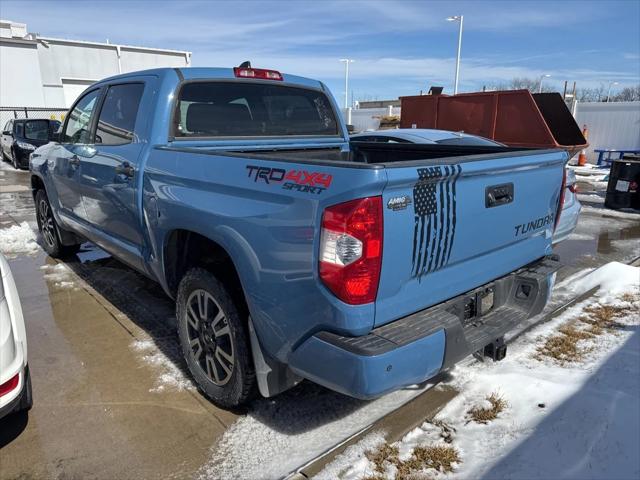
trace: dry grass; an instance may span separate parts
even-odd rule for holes
[[[397,446],[392,446],[385,443],[373,452],[369,451],[365,455],[374,465],[375,474],[366,478],[366,480],[378,480],[384,477],[387,468],[393,465],[396,469],[395,480],[407,480],[418,477],[424,479],[423,471],[431,469],[444,473],[452,472],[455,464],[460,462],[460,457],[457,449],[448,445],[433,445],[416,447],[412,453],[411,457],[405,461],[399,459],[399,450]]]
[[[508,402],[500,395],[494,392],[484,398],[492,405],[489,407],[481,407],[477,406],[470,409],[467,413],[469,420],[478,423],[486,424],[496,419],[501,412],[508,406]]]
[[[364,454],[374,465],[374,471],[381,474],[385,472],[388,464],[394,464],[399,461],[399,450],[397,446],[392,446],[384,442],[377,450],[373,452],[369,451]]]
[[[545,357],[553,359],[562,365],[568,363],[580,362],[593,348],[587,341],[591,341],[606,332],[611,333],[626,327],[616,320],[639,308],[640,295],[625,293],[620,298],[629,305],[609,305],[597,304],[587,307],[583,310],[585,315],[578,318],[561,326],[556,334],[546,338],[543,344],[537,347],[534,358],[541,360]]]

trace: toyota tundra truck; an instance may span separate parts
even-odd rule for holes
[[[306,379],[347,395],[366,399],[427,380],[475,351],[500,359],[506,351],[501,342],[506,332],[542,310],[550,295],[559,262],[550,249],[561,208],[567,153],[561,150],[537,150],[496,146],[352,143],[335,100],[323,82],[245,65],[234,68],[166,68],[123,74],[94,83],[75,102],[54,140],[36,150],[30,158],[31,181],[43,246],[52,257],[75,255],[83,241],[91,241],[130,267],[157,281],[176,304],[177,331],[186,363],[201,392],[217,404],[228,408],[247,402],[255,392],[270,398]]]

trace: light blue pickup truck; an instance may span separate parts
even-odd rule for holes
[[[43,244],[51,256],[74,255],[82,241],[91,241],[135,269],[156,280],[177,305],[178,333],[188,368],[204,394],[221,406],[231,407],[247,401],[256,391],[270,397],[306,379],[354,397],[369,398],[429,379],[477,350],[498,360],[504,355],[503,334],[525,319],[540,312],[547,302],[559,264],[550,249],[562,202],[566,153],[561,150],[532,150],[493,146],[351,143],[333,96],[322,82],[245,65],[234,68],[157,69],[111,77],[89,87],[74,104],[55,140],[31,154],[31,180]]]

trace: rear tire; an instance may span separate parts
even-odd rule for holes
[[[255,372],[250,348],[247,322],[239,314],[240,310],[223,284],[211,273],[201,268],[193,268],[186,273],[179,284],[177,302],[177,314],[178,332],[184,357],[191,373],[197,384],[207,397],[220,406],[226,408],[236,407],[245,403],[255,394],[256,388]]]
[[[51,256],[55,258],[63,258],[76,254],[80,248],[80,244],[67,245],[63,245],[60,240],[60,228],[57,224],[53,216],[47,196],[44,190],[41,189],[37,191],[35,199],[36,207],[36,215],[39,230],[43,240],[43,246],[46,252]]]

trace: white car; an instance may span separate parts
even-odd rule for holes
[[[7,261],[0,253],[0,406],[0,418],[14,412],[31,409],[32,403],[32,396],[31,383],[27,360],[27,343],[25,326],[20,301],[15,283]]]

